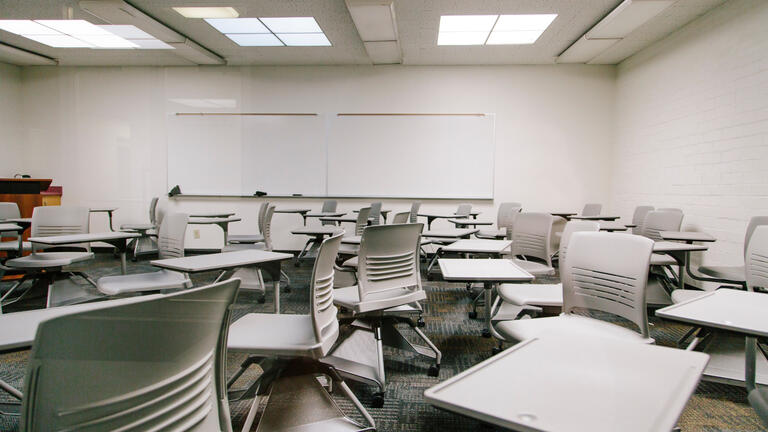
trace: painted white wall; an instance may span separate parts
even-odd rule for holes
[[[21,103],[21,76],[22,68],[0,62],[0,132],[0,177],[10,177],[19,172],[19,158],[22,153],[22,144],[20,138],[21,117],[20,113]]]
[[[617,80],[616,144],[614,148],[612,206],[620,214],[630,218],[634,207],[645,203],[659,207],[681,207],[685,213],[684,229],[706,231],[719,239],[704,256],[704,262],[712,264],[742,264],[743,238],[748,219],[754,215],[768,214],[768,52],[768,2],[761,0],[733,0],[714,10],[620,65]]]
[[[117,206],[116,224],[146,220],[146,207],[151,197],[166,193],[166,120],[169,113],[212,110],[185,106],[199,99],[216,99],[225,106],[220,111],[269,112],[496,112],[496,154],[494,200],[472,203],[485,212],[481,217],[495,219],[495,206],[504,201],[521,201],[527,210],[579,210],[585,201],[605,202],[609,198],[615,71],[613,66],[547,66],[461,67],[138,67],[30,67],[22,69],[23,160],[20,169],[37,176],[49,176],[64,187],[63,203],[96,206]],[[184,210],[234,210],[245,220],[231,227],[232,234],[254,232],[259,199],[186,199],[172,201],[168,206]],[[289,234],[289,229],[301,223],[297,215],[275,215],[274,228],[277,249],[301,248],[304,239]],[[217,229],[201,229],[201,240],[189,235],[188,247],[206,247],[221,240]],[[453,211],[458,203],[454,201],[425,201],[423,210]],[[279,201],[280,206],[320,208],[320,200],[292,199]],[[433,170],[435,181],[461,167],[430,167],[426,160],[423,168]],[[92,215],[92,230],[106,229],[105,215]],[[384,208],[407,210],[411,202],[393,200],[385,203]],[[366,201],[342,200],[340,209],[357,209]]]

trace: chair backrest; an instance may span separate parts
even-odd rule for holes
[[[655,241],[659,241],[663,240],[660,233],[664,231],[679,231],[682,224],[683,214],[675,211],[665,211],[655,210],[647,213],[643,224],[641,235],[649,238]]]
[[[497,220],[497,226],[499,229],[506,228],[512,228],[514,224],[515,219],[520,213],[522,209],[522,204],[514,202],[506,202],[500,204],[498,211]]]
[[[371,211],[371,207],[364,207],[359,210],[358,216],[356,221],[355,230],[355,234],[353,235],[359,236],[363,234],[363,230],[367,227],[370,216]]]
[[[275,205],[270,205],[267,209],[264,217],[263,224],[263,228],[262,235],[264,236],[265,250],[269,251],[273,251],[273,244],[271,234],[271,226],[275,209]]]
[[[259,233],[263,234],[264,230],[264,220],[268,209],[270,205],[270,203],[265,201],[261,203],[258,214],[258,218],[257,220]]]
[[[421,204],[421,202],[416,201],[418,202],[413,202],[411,206],[410,215],[409,221],[412,223],[417,223],[418,221],[418,212],[420,208]]]
[[[602,208],[602,204],[596,203],[586,203],[581,213],[582,216],[598,216],[601,214]]]
[[[410,224],[372,226],[365,229],[362,235],[359,252],[358,269],[358,289],[361,302],[379,293],[411,287],[411,291],[417,291],[422,289],[420,275],[419,259],[420,237],[423,227],[421,223]]]
[[[457,217],[469,217],[471,212],[472,208],[471,204],[463,203],[458,206],[456,211],[455,214]]]
[[[679,208],[659,208],[658,211],[663,211],[672,212],[683,213],[683,211]]]
[[[632,220],[632,224],[637,225],[632,229],[632,233],[639,235],[642,233],[642,227],[647,213],[654,210],[654,206],[637,206],[633,214]]]
[[[0,202],[0,220],[5,219],[20,218],[20,211],[17,203],[13,202]],[[6,233],[0,233],[0,237],[9,237],[18,238],[18,234],[14,232],[8,232]]]
[[[571,313],[574,309],[582,308],[610,313],[624,318],[634,323],[645,338],[649,337],[648,321],[646,303],[646,288],[653,241],[645,237],[629,234],[594,232],[578,232],[571,236],[568,246],[568,252],[561,269],[561,277],[563,285],[563,313]]]
[[[337,201],[335,200],[325,200],[322,207],[321,212],[335,212],[337,209]]]
[[[394,214],[391,224],[401,224],[408,223],[410,219],[411,212],[410,211],[406,211],[404,212],[399,212]]]
[[[568,244],[572,235],[577,232],[599,232],[600,228],[599,222],[583,220],[571,220],[565,224],[563,231],[562,231],[558,254],[559,266],[560,264],[561,268],[567,254]]]
[[[166,213],[166,210],[162,204],[161,200],[160,202],[159,200],[155,206],[155,221],[154,223],[157,228],[161,224]]]
[[[171,213],[164,217],[162,222],[159,228],[157,240],[158,248],[158,255],[160,259],[183,257],[185,248],[184,243],[188,220],[188,215],[183,213]]]
[[[754,291],[756,287],[759,289],[768,290],[768,226],[763,225],[756,227],[751,237],[745,261],[746,279],[747,286],[749,290]]]
[[[380,224],[381,211],[382,207],[382,202],[375,202],[370,204],[370,212],[369,217],[372,225],[376,225]]]
[[[149,218],[150,222],[156,226],[160,225],[157,219],[157,206],[159,201],[159,197],[153,197],[151,200],[149,208]]]
[[[513,255],[537,258],[543,260],[551,267],[551,259],[550,244],[553,216],[548,213],[529,213],[525,212],[517,216],[512,236],[513,244],[512,243]]]
[[[240,283],[240,279],[231,279],[216,284],[137,302],[58,317],[40,324],[29,358],[22,407],[21,430],[26,432],[128,430],[180,430],[197,432],[231,430],[226,389],[226,338],[229,322],[230,309]]]
[[[744,253],[746,257],[748,247],[751,240],[753,234],[757,227],[765,225],[768,225],[768,216],[755,216],[750,219],[747,227],[745,235],[744,246]]]
[[[40,206],[33,209],[31,232],[31,237],[42,237],[89,233],[89,208],[78,206]],[[58,249],[66,249],[74,247],[79,249],[90,250],[90,244],[87,243],[69,245],[64,247],[45,248],[49,250]],[[35,249],[35,243],[32,248]]]
[[[314,333],[317,340],[322,347],[318,357],[324,357],[332,347],[338,337],[339,329],[337,317],[337,310],[333,303],[334,265],[343,234],[339,233],[323,241],[319,249],[314,265],[310,282],[310,286],[312,290],[310,306]]]

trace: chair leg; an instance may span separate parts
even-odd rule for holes
[[[374,336],[376,340],[377,362],[377,372],[380,378],[380,392],[375,394],[374,393],[373,406],[376,407],[382,407],[384,403],[384,396],[386,385],[384,366],[382,334],[381,323],[375,323],[373,330]]]
[[[252,403],[243,425],[242,432],[250,432],[251,428],[252,428],[255,417],[258,410],[261,398],[259,395],[255,395]]]

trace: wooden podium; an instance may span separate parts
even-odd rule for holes
[[[22,218],[31,217],[34,207],[46,205],[46,197],[43,193],[48,189],[53,179],[8,178],[0,178],[0,202],[15,202],[19,207]]]

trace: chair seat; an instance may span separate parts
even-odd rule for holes
[[[745,283],[745,266],[702,266],[698,269],[701,274],[738,283]]]
[[[474,235],[478,238],[489,239],[501,239],[505,238],[507,234],[506,229],[481,229]]]
[[[694,299],[702,296],[708,293],[708,291],[695,290],[683,289],[677,289],[671,292],[671,298],[673,303],[679,303]]]
[[[524,260],[515,258],[516,259],[511,260],[517,265],[531,274],[535,276],[548,275],[554,275],[556,270],[552,267],[540,262]]]
[[[307,315],[249,313],[230,325],[228,336],[228,351],[243,352],[256,355],[296,357],[309,357],[318,358],[322,356],[320,344],[314,334],[311,316]]]
[[[261,243],[236,243],[234,244],[229,244],[222,248],[222,252],[230,252],[246,250],[265,250],[267,244]]]
[[[104,294],[109,295],[116,295],[147,291],[155,291],[167,289],[180,289],[192,287],[192,281],[183,273],[167,270],[161,270],[156,272],[101,277],[97,281],[97,289]]]
[[[656,253],[651,254],[650,266],[675,266],[679,264],[674,260],[671,256],[664,254]]]
[[[18,240],[14,240],[10,241],[6,241],[0,242],[0,251],[18,251],[18,247],[19,245]],[[30,242],[24,241],[22,244],[23,251],[29,251],[33,248]]]
[[[358,266],[358,255],[347,260],[342,263],[342,266],[345,267],[357,268]]]
[[[521,306],[527,305],[548,306],[562,306],[563,302],[563,289],[562,284],[501,284],[498,288],[498,294],[504,301]]]
[[[140,224],[124,224],[120,226],[121,231],[122,230],[135,231],[142,231],[151,230],[155,228],[155,225],[150,223],[144,223]]]
[[[653,343],[653,339],[646,339],[641,334],[618,325],[592,318],[570,314],[560,316],[508,321],[501,322],[495,326],[496,330],[505,338],[510,341],[521,341],[539,336],[545,333],[552,332],[569,335],[590,335],[647,343]]]
[[[341,255],[357,255],[359,252],[359,245],[348,244],[342,243],[339,248],[338,254]]]
[[[71,265],[75,263],[93,259],[94,255],[92,252],[42,252],[6,261],[5,265],[9,267],[29,269],[43,269]]]
[[[364,303],[360,301],[358,287],[356,286],[334,289],[334,304],[338,306],[343,307],[357,313],[363,313],[384,310],[426,299],[426,293],[422,290],[415,291],[407,288],[400,288],[388,291],[369,294]]]
[[[245,243],[243,244],[264,242],[266,240],[262,234],[253,234],[251,235],[229,235],[227,238],[229,243]]]

